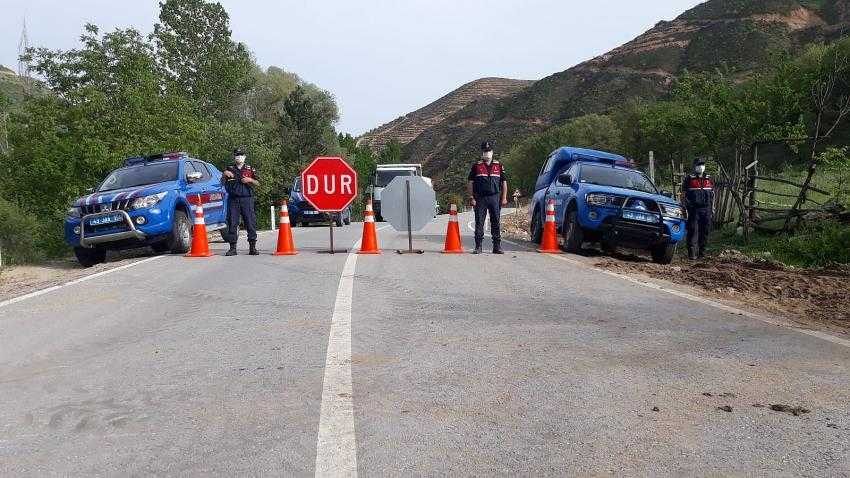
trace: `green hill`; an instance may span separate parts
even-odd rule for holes
[[[772,53],[779,50],[795,52],[812,43],[833,41],[850,31],[850,0],[793,1],[785,0],[711,0],[688,11],[671,21],[663,21],[633,40],[609,52],[541,80],[506,98],[482,97],[423,131],[413,141],[401,141],[408,160],[424,163],[427,174],[436,178],[440,189],[449,188],[452,181],[438,181],[442,176],[458,174],[475,157],[477,145],[484,139],[494,139],[499,150],[505,151],[514,143],[526,136],[589,113],[605,113],[632,98],[658,99],[667,94],[676,77],[686,71],[703,71],[725,66],[743,76],[759,68]]]

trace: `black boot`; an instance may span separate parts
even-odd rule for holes
[[[504,254],[503,249],[502,251],[500,242],[494,242],[493,247],[492,253],[495,254],[500,254],[498,255]]]
[[[225,256],[233,256],[237,255],[236,243],[230,243],[230,249],[226,252]]]
[[[700,259],[704,258],[705,254],[705,248],[700,248],[698,253],[697,256]]]
[[[249,242],[249,255],[255,256],[260,254],[256,248],[256,241],[253,241]]]
[[[697,255],[693,249],[689,247],[688,252],[688,256],[690,260],[697,260]]]
[[[474,249],[472,252],[472,254],[481,254],[482,252],[482,248],[481,244],[476,244]]]

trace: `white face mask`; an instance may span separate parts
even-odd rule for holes
[[[696,165],[694,169],[697,175],[703,175],[706,169],[706,166],[704,165]]]
[[[239,155],[234,157],[235,162],[238,166],[242,166],[245,163],[246,157],[245,155]]]
[[[487,152],[482,153],[482,160],[486,162],[486,163],[490,163],[492,161],[493,157],[493,152],[491,151]]]

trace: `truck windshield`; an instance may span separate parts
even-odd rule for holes
[[[176,161],[151,163],[119,169],[112,172],[100,186],[98,191],[107,191],[177,180],[179,163]]]
[[[649,179],[638,171],[619,169],[611,167],[584,165],[581,167],[580,182],[621,188],[641,191],[658,195],[658,191]]]
[[[377,187],[386,187],[395,177],[400,176],[414,176],[414,170],[379,170],[376,172],[375,185]]]

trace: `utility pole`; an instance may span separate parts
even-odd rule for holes
[[[23,81],[25,93],[29,93],[30,81],[30,70],[29,63],[20,58],[26,53],[30,47],[27,29],[26,19],[24,16],[20,39],[18,45],[18,65],[17,74]]]

